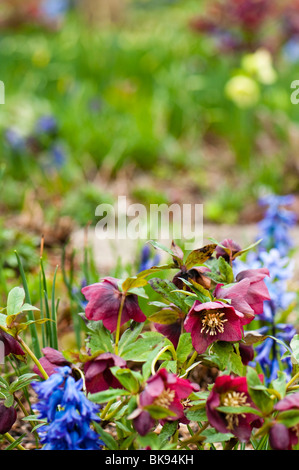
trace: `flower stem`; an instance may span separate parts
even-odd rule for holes
[[[125,291],[124,293],[123,291],[119,309],[117,323],[116,333],[115,342],[115,354],[118,355],[118,346],[120,335],[121,320],[124,303],[126,295]]]
[[[286,385],[286,390],[288,390],[292,384],[293,385],[299,378],[299,372],[297,372]]]
[[[19,337],[18,336],[18,341],[22,347],[30,357],[36,365],[38,369],[46,380],[49,378],[48,374],[46,372],[39,361],[35,355],[24,341]]]
[[[5,433],[4,436],[9,442],[13,444],[14,443],[17,441],[8,433]],[[15,447],[18,448],[20,450],[27,450],[20,444],[19,444]]]

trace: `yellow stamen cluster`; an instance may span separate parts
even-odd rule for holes
[[[166,408],[171,404],[174,399],[175,395],[175,391],[174,390],[166,389],[161,393],[159,397],[158,397],[154,400],[153,404]]]
[[[212,336],[216,335],[218,333],[223,333],[224,331],[224,323],[228,321],[227,319],[222,319],[225,314],[224,312],[215,311],[215,312],[210,311],[206,311],[201,321],[203,326],[200,332],[204,332]]]
[[[241,392],[231,391],[233,392],[228,392],[223,398],[221,403],[225,406],[231,407],[250,406],[247,402],[247,396],[243,393],[245,392]],[[228,425],[227,427],[229,430],[233,430],[235,426],[238,426],[239,422],[239,415],[230,413],[228,413],[225,417],[227,421]],[[241,414],[242,417],[245,417],[245,414]]]

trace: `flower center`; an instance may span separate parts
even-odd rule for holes
[[[224,312],[215,312],[207,311],[204,315],[201,321],[202,321],[202,328],[200,332],[205,332],[210,335],[215,335],[218,333],[223,333],[224,331],[224,323],[228,321],[227,319],[222,319],[225,314]]]
[[[222,400],[222,404],[225,406],[231,407],[250,406],[247,402],[247,396],[243,393],[245,392],[239,392],[233,391],[231,392],[227,392],[227,393]],[[227,428],[232,431],[236,425],[237,427],[239,423],[239,415],[231,413],[229,413],[225,415],[228,424]],[[241,414],[242,417],[245,417],[245,414]]]
[[[155,399],[153,403],[154,404],[161,407],[166,408],[171,404],[174,399],[175,395],[175,391],[174,390],[166,389],[160,395],[160,396]]]

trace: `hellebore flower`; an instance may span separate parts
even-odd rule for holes
[[[245,442],[250,439],[251,433],[253,427],[260,427],[262,423],[261,419],[256,415],[252,413],[242,413],[238,414],[230,413],[226,413],[217,409],[220,407],[242,407],[246,406],[255,407],[248,392],[247,381],[246,377],[234,377],[226,375],[216,377],[215,383],[207,400],[206,405],[207,416],[210,424],[220,433],[226,433],[230,432],[236,436],[241,442]]]
[[[185,320],[184,325],[186,331],[191,333],[192,343],[196,351],[200,354],[204,353],[209,345],[216,341],[227,341],[232,342],[241,341],[243,334],[242,321],[241,319],[233,307],[220,301],[201,303],[199,301],[195,301]]]
[[[19,356],[25,355],[25,353],[16,339],[11,335],[0,329],[0,340],[4,345],[4,355],[7,356],[10,354],[17,355],[15,356],[21,355]]]
[[[46,347],[42,349],[44,356],[39,359],[39,361],[46,372],[49,376],[57,372],[57,367],[66,366],[71,366],[70,362],[66,360],[61,352],[54,349],[50,347]],[[44,378],[39,370],[35,364],[32,370],[42,378]]]
[[[242,250],[241,246],[233,240],[231,239],[224,239],[216,248],[216,258],[222,257],[228,262],[235,258],[238,253]]]
[[[99,439],[98,434],[93,431],[90,426],[91,422],[101,420],[97,414],[99,410],[98,406],[89,401],[81,390],[83,383],[82,379],[76,382],[71,375],[71,369],[66,366],[60,368],[46,380],[42,382],[35,382],[31,384],[38,396],[39,400],[34,408],[39,414],[39,418],[46,418],[48,424],[41,427],[38,430],[43,446],[42,450],[100,450],[103,444]]]
[[[105,327],[112,332],[116,330],[119,311],[123,295],[126,295],[123,307],[121,321],[121,325],[131,320],[138,322],[144,322],[146,317],[141,310],[138,304],[138,299],[137,295],[128,293],[121,292],[118,288],[117,279],[110,277],[106,277],[102,282],[93,284],[82,288],[81,292],[88,301],[85,311],[87,319],[95,321],[102,320]]]
[[[185,314],[180,308],[173,304],[170,304],[169,306],[161,308],[161,309],[158,313],[151,316],[148,320],[153,321],[156,330],[162,334],[172,342],[175,348],[177,347],[179,340],[181,334],[183,330],[183,325],[185,317]]]
[[[271,300],[268,289],[264,281],[265,277],[270,275],[268,268],[261,268],[257,269],[250,269],[243,271],[239,272],[236,277],[237,283],[247,278],[250,282],[250,284],[244,299],[250,306],[254,311],[256,315],[263,313],[263,302],[266,300]]]
[[[164,324],[154,323],[154,326],[156,330],[170,340],[173,344],[176,349],[177,347],[182,330],[183,321],[185,321],[181,318],[178,318],[174,323],[168,324]]]
[[[86,389],[88,393],[94,393],[109,389],[109,387],[116,388],[123,388],[121,384],[111,372],[110,368],[114,366],[118,366],[122,368],[126,367],[126,361],[119,357],[111,353],[106,352],[100,355],[94,359],[85,363],[84,366],[84,370]]]
[[[17,418],[17,413],[14,407],[13,406],[9,407],[6,407],[3,402],[0,402],[0,434],[4,434],[10,431]]]
[[[196,266],[186,271],[182,270],[177,273],[172,280],[173,284],[175,284],[178,289],[182,289],[184,288],[189,291],[191,290],[184,282],[181,278],[188,281],[192,280],[206,289],[209,289],[211,285],[211,279],[205,275],[205,272],[210,272],[209,268],[202,266],[196,267]]]
[[[185,423],[188,421],[184,414],[184,407],[180,400],[186,399],[193,391],[198,391],[200,387],[196,384],[191,382],[187,379],[183,379],[174,374],[169,372],[165,369],[160,369],[157,373],[148,379],[146,387],[141,393],[139,397],[139,406],[130,416],[133,421],[134,426],[138,433],[142,436],[146,435],[155,424],[155,417],[152,416],[151,406],[154,407],[164,408],[167,413],[168,409],[172,414],[160,420],[162,424],[166,421],[174,421],[179,420]]]
[[[289,428],[282,422],[279,422],[279,413],[276,419],[277,419],[272,426],[269,433],[269,441],[272,449],[277,450],[292,450],[292,447],[298,443],[298,436],[299,424],[296,425]],[[281,412],[299,409],[299,392],[295,393],[288,395],[278,402],[274,407],[275,411]]]

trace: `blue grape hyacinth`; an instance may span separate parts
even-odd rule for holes
[[[38,432],[43,446],[41,450],[100,450],[104,444],[99,438],[98,434],[90,427],[92,421],[101,421],[98,415],[99,407],[88,400],[82,391],[83,379],[76,381],[71,375],[71,370],[69,366],[57,368],[57,373],[52,374],[48,379],[42,382],[33,382],[32,386],[37,395],[39,400],[33,409],[39,413],[39,419],[46,419],[47,423],[39,428]]]

